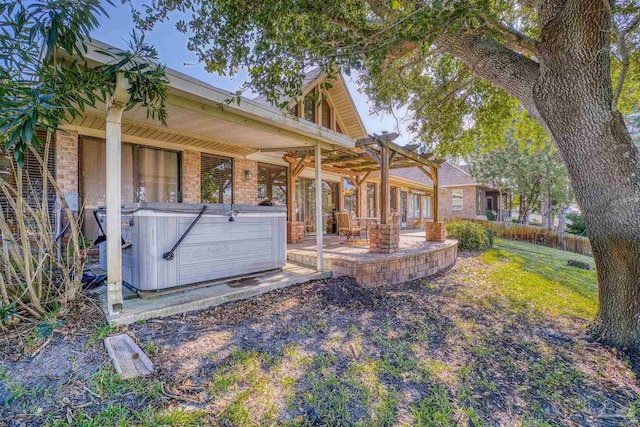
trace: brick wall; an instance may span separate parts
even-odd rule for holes
[[[185,150],[182,155],[182,203],[200,203],[201,199],[201,153],[195,151]]]
[[[452,217],[474,219],[476,218],[476,208],[477,188],[474,186],[467,186],[463,187],[447,187],[445,190],[445,194],[441,194],[438,201],[439,205],[438,214],[439,212],[439,218]],[[463,190],[463,210],[459,211],[454,211],[452,208],[452,190],[457,189]]]
[[[366,287],[376,287],[393,285],[430,276],[435,274],[453,265],[457,256],[457,242],[449,240],[443,243],[433,243],[434,247],[428,251],[421,251],[413,253],[403,253],[387,256],[383,258],[376,257],[370,260],[357,261],[350,259],[331,259],[332,277],[351,276],[360,284]]]
[[[442,242],[446,240],[446,232],[445,223],[441,221],[437,222],[429,221],[425,221],[424,226],[425,224],[425,236],[427,241],[433,241]]]
[[[79,190],[79,158],[78,133],[74,131],[57,130],[55,134],[56,160],[56,180],[62,193],[77,193]]]
[[[233,164],[233,203],[238,204],[257,205],[258,187],[258,165],[256,161],[254,161],[243,159],[234,159]],[[245,170],[249,170],[251,173],[251,179],[247,179],[245,175]]]
[[[304,222],[291,221],[287,221],[287,244],[293,244],[301,242],[304,240]]]
[[[394,223],[390,223],[388,224],[371,224],[369,228],[370,236],[369,252],[385,253],[388,254],[395,253],[399,248],[399,237],[400,227]]]

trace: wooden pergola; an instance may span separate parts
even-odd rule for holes
[[[390,169],[396,169],[416,167],[432,180],[434,192],[433,197],[433,221],[438,222],[438,169],[445,160],[437,160],[432,153],[417,153],[418,145],[401,146],[392,142],[400,136],[396,133],[384,133],[380,135],[371,135],[367,138],[358,140],[354,149],[343,148],[334,150],[326,150],[322,153],[321,168],[327,171],[350,175],[356,188],[356,207],[361,207],[362,186],[373,171],[380,171],[380,220],[382,224],[388,224],[390,220],[390,194],[389,173]],[[289,221],[294,218],[295,188],[295,181],[306,167],[316,167],[313,157],[313,148],[302,148],[286,152],[284,158],[289,164],[289,170],[287,186],[287,204]]]

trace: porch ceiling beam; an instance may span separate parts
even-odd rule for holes
[[[301,146],[297,147],[285,147],[267,148],[263,148],[259,149],[259,152],[266,153],[279,152],[300,151],[313,151],[315,147],[311,146]]]
[[[391,150],[396,152],[400,155],[417,163],[427,166],[437,168],[441,167],[439,163],[434,161],[428,160],[414,153],[388,141],[384,140],[379,140],[379,142],[382,146],[386,147]]]
[[[304,169],[305,165],[304,164],[307,159],[307,156],[302,156],[304,157],[301,157],[296,166],[293,170],[292,173],[296,179],[299,176]]]
[[[381,165],[381,159],[378,155],[374,150],[367,146],[362,146],[361,148],[379,165]]]
[[[368,145],[377,144],[381,141],[387,141],[391,142],[399,137],[399,133],[384,133],[381,135],[373,134],[375,135],[370,135],[366,138],[360,139],[356,141],[356,147],[360,147]]]

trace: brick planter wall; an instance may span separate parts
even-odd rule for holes
[[[302,242],[304,238],[304,222],[287,221],[287,243],[292,244]]]
[[[384,258],[376,257],[370,260],[357,261],[346,259],[331,259],[331,269],[333,277],[351,276],[360,284],[367,287],[374,287],[394,285],[413,280],[419,279],[433,275],[453,265],[457,256],[457,240],[449,240],[428,251],[409,253],[398,253]]]
[[[397,225],[392,223],[393,224],[371,224],[369,231],[370,233],[370,238],[369,251],[371,252],[391,254],[396,252],[399,248],[399,236],[400,229]]]
[[[427,241],[442,242],[446,240],[446,232],[445,223],[440,221],[441,222],[425,222],[425,235]]]

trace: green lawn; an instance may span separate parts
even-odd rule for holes
[[[509,240],[497,239],[494,247],[481,256],[481,260],[494,267],[490,271],[488,279],[490,286],[511,299],[515,305],[527,305],[554,315],[561,315],[588,320],[593,319],[597,309],[597,276],[593,258],[528,243]],[[567,266],[567,260],[576,260],[590,263],[591,271]]]

